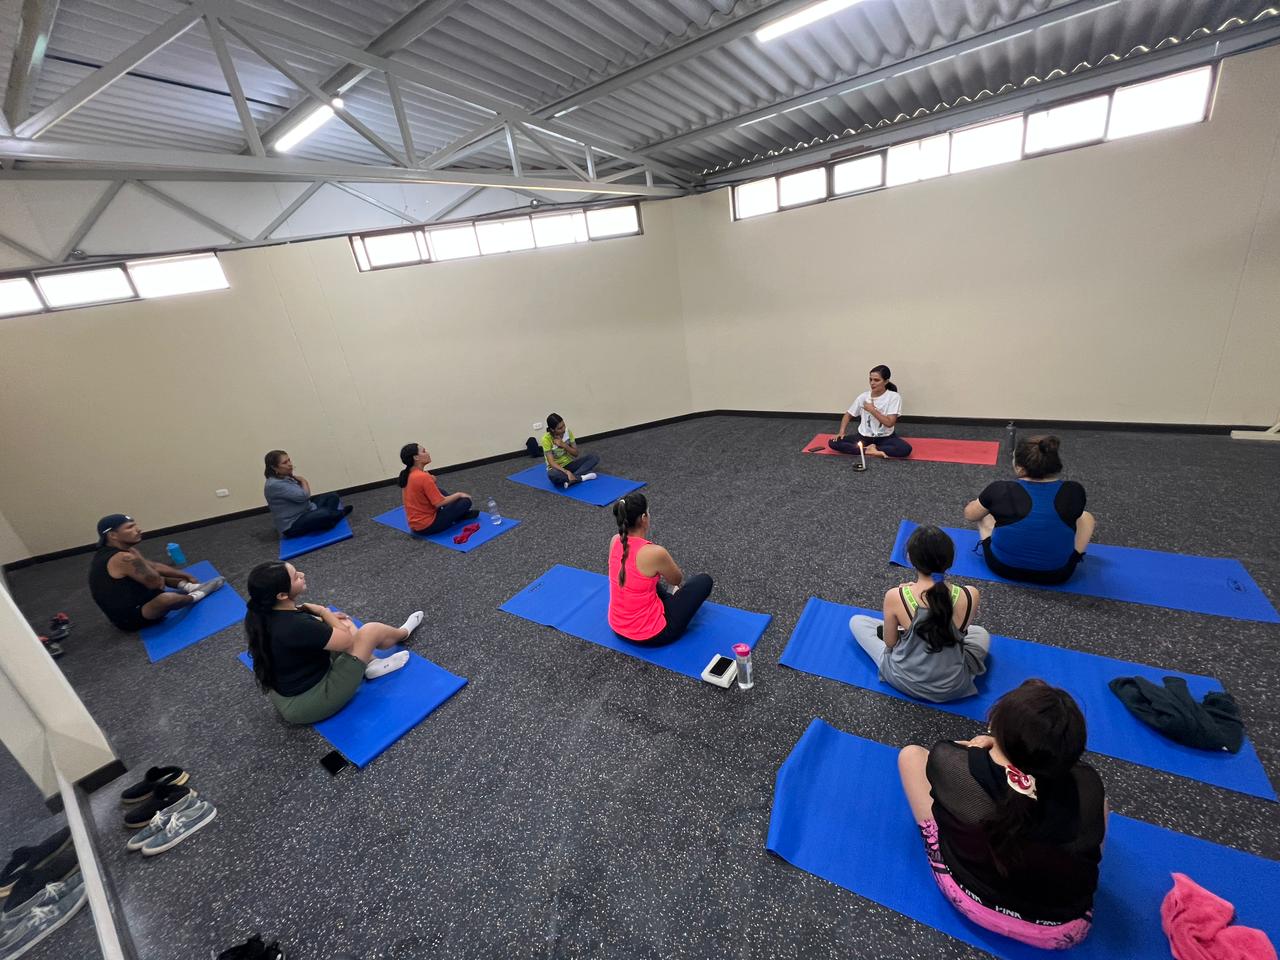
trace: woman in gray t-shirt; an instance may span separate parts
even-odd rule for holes
[[[985,629],[971,624],[980,598],[976,588],[945,583],[945,572],[954,562],[954,545],[947,533],[934,526],[920,526],[912,533],[906,548],[918,579],[885,592],[883,621],[862,615],[854,615],[849,622],[853,637],[879,667],[880,678],[908,696],[935,702],[948,702],[978,693],[973,678],[985,672],[991,637]]]

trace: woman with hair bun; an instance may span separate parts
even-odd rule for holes
[[[954,561],[954,543],[946,532],[935,526],[919,526],[907,542],[907,552],[917,578],[885,592],[882,620],[857,613],[848,623],[856,643],[877,663],[880,678],[902,693],[927,701],[942,703],[978,694],[974,678],[984,673],[991,641],[988,631],[972,623],[980,598],[977,589],[947,581],[945,574]]]
[[[930,749],[912,744],[899,753],[899,770],[906,798],[922,835],[936,884],[950,903],[969,921],[998,934],[1041,949],[1065,949],[1080,944],[1090,932],[1107,816],[1105,792],[1097,772],[1079,761],[1086,747],[1086,722],[1070,694],[1032,678],[1000,698],[988,713],[989,733],[966,741],[941,741]]]
[[[1087,495],[1081,483],[1059,479],[1063,468],[1056,435],[1021,438],[1014,451],[1015,479],[992,482],[964,510],[965,519],[977,524],[986,563],[992,572],[1007,579],[1042,585],[1066,583],[1083,557],[1095,530],[1095,517],[1085,509]]]
[[[829,441],[829,447],[842,453],[858,455],[860,447],[866,455],[887,458],[906,458],[911,452],[911,444],[895,434],[895,427],[902,408],[901,398],[897,387],[890,379],[891,369],[882,363],[869,371],[869,389],[860,394],[843,416],[837,436]],[[851,421],[856,416],[859,422],[857,436],[846,436]]]
[[[411,443],[401,447],[400,458],[405,467],[396,479],[402,491],[402,499],[408,525],[415,534],[426,535],[440,533],[459,522],[475,520],[480,512],[474,509],[470,495],[463,492],[448,493],[439,487],[434,477],[427,469],[431,461],[431,455],[421,444]]]
[[[611,629],[622,639],[648,647],[667,645],[679,639],[712,590],[713,580],[708,574],[699,574],[687,577],[665,548],[649,541],[650,521],[646,497],[638,492],[631,492],[614,503],[613,510],[618,532],[611,540],[608,565],[610,589],[608,619]]]

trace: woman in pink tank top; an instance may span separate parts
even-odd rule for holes
[[[614,503],[613,510],[619,533],[611,540],[608,564],[610,592],[608,619],[610,627],[622,639],[648,646],[660,646],[674,642],[684,633],[694,615],[711,592],[713,578],[703,573],[687,578],[666,549],[649,541],[650,521],[646,498],[640,492],[632,492]]]

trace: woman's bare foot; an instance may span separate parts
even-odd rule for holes
[[[888,455],[879,450],[875,445],[866,445],[864,448],[864,452],[867,456],[876,457],[887,459]]]

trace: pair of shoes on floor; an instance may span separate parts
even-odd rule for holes
[[[273,941],[269,944],[264,944],[261,935],[255,935],[244,943],[233,946],[218,954],[217,960],[285,960],[285,953],[280,947],[278,941]]]
[[[176,767],[161,767],[148,770],[148,779],[125,791],[126,795],[138,795],[150,785],[153,791],[149,797],[133,804],[124,814],[124,827],[137,831],[126,843],[126,850],[139,851],[145,856],[153,856],[167,851],[200,830],[216,817],[217,811],[212,803],[200,797],[189,783],[189,774]]]
[[[167,786],[183,786],[191,779],[189,773],[179,766],[166,765],[149,768],[143,779],[126,788],[120,795],[121,804],[127,808],[150,801],[158,790]]]
[[[48,882],[19,908],[16,904],[13,911],[6,910],[0,918],[0,960],[16,960],[70,920],[84,905],[87,899],[87,892],[77,864],[74,870],[62,880]],[[5,902],[7,906],[14,897],[12,893]]]
[[[78,858],[68,831],[64,829],[35,847],[22,849],[32,851],[18,867],[13,867],[14,859],[5,869],[10,878],[6,895],[0,905],[0,928],[7,929],[15,920],[33,907],[42,905],[51,898],[50,891],[60,894],[61,885],[79,874]],[[20,854],[16,850],[15,859]]]
[[[72,846],[72,841],[69,829],[64,827],[38,844],[16,848],[8,861],[0,871],[0,902],[8,897],[21,877],[33,871],[42,869],[50,864],[54,859]]]

